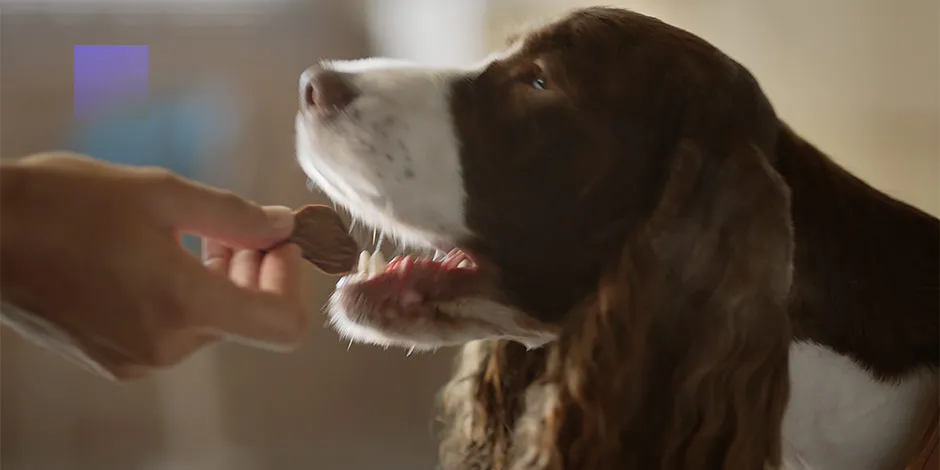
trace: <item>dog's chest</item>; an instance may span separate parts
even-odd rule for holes
[[[928,400],[937,398],[937,374],[927,374],[909,377],[897,384],[878,382],[851,360],[824,347],[808,343],[793,343],[790,353],[791,396],[783,424],[785,470],[825,469],[830,470],[876,470],[902,467],[918,431]]]

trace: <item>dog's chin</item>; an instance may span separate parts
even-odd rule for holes
[[[431,257],[408,255],[385,262],[379,253],[371,255],[366,252],[361,257],[358,271],[339,280],[328,305],[330,323],[339,334],[351,341],[382,346],[395,346],[417,351],[432,350],[442,347],[462,345],[474,341],[492,339],[504,339],[519,342],[531,348],[539,347],[553,340],[558,335],[555,326],[545,324],[502,301],[486,268],[479,265],[466,253],[457,248],[449,252]]]
[[[539,324],[510,307],[483,298],[470,298],[434,305],[430,304],[400,308],[364,308],[361,304],[352,309],[348,307],[350,294],[338,289],[330,301],[329,314],[331,327],[344,338],[352,342],[388,347],[398,347],[414,351],[431,351],[444,347],[460,346],[478,340],[508,340],[518,342],[529,348],[538,348],[554,340],[557,336],[557,330],[548,326]]]
[[[456,346],[477,340],[494,339],[498,337],[498,333],[492,329],[456,324],[442,315],[430,312],[435,308],[423,309],[412,308],[398,311],[391,310],[365,309],[350,311],[343,307],[334,306],[346,302],[341,294],[336,296],[330,311],[330,324],[341,336],[349,341],[385,347],[399,347],[414,351],[430,351],[443,347]]]

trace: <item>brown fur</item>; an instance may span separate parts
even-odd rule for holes
[[[457,373],[441,395],[445,429],[440,458],[446,470],[613,469],[758,469],[781,464],[780,424],[788,396],[788,346],[793,338],[820,341],[890,379],[923,367],[938,367],[937,220],[881,194],[846,173],[782,125],[750,73],[700,39],[648,17],[617,9],[583,9],[525,36],[521,50],[454,91],[454,116],[462,140],[469,224],[482,237],[464,242],[469,249],[500,267],[500,283],[512,303],[542,321],[563,325],[559,340],[532,352],[515,343],[491,340],[465,346]],[[507,82],[526,79],[533,63],[542,63],[553,91],[534,99],[504,92]],[[875,256],[897,279],[885,279],[864,255],[879,250],[847,232],[853,228],[870,230],[881,244],[909,238],[892,259]],[[910,313],[899,321],[868,313],[901,296]],[[862,293],[844,285],[846,275],[870,290]],[[904,270],[924,286],[905,285]],[[558,257],[544,263],[553,247],[562,247]],[[833,216],[844,226],[827,227]]]
[[[445,468],[542,469],[671,468],[761,468],[764,464],[779,465],[780,449],[779,425],[787,398],[787,348],[790,336],[785,304],[789,283],[790,234],[787,213],[787,192],[753,150],[723,168],[722,178],[741,178],[745,167],[756,184],[739,188],[748,195],[726,212],[708,208],[717,202],[702,198],[694,188],[699,179],[701,161],[692,146],[681,149],[675,176],[649,226],[625,247],[601,281],[596,295],[572,316],[559,341],[543,351],[526,352],[510,342],[473,345],[489,357],[465,357],[466,364],[481,364],[481,369],[466,371],[449,386],[444,405],[451,408],[456,432],[464,422],[473,423],[471,435],[452,433],[444,446]],[[724,247],[723,233],[743,220],[767,220],[740,229],[745,243]],[[469,463],[465,456],[487,456],[482,462]],[[706,217],[677,217],[676,210]],[[774,247],[780,251],[761,258],[762,251]],[[512,356],[526,364],[506,364]],[[524,412],[516,400],[526,396]],[[771,213],[751,212],[776,207]],[[688,296],[674,296],[673,292],[689,292]],[[695,234],[696,242],[681,240]],[[693,253],[676,247],[694,247]],[[475,399],[467,402],[467,390]]]

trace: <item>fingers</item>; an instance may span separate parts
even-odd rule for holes
[[[230,267],[229,274],[230,279],[238,286],[247,289],[258,290],[260,274],[264,254],[256,250],[241,250],[234,253]]]
[[[302,286],[304,285],[301,249],[293,243],[287,243],[267,253],[262,264],[259,275],[259,290],[275,293],[297,304],[303,304],[303,297]]]
[[[212,271],[226,275],[239,287],[275,293],[299,303],[302,295],[303,276],[301,250],[297,245],[289,243],[281,245],[265,254],[256,250],[243,250],[235,251],[211,240],[203,240],[204,264]]]
[[[202,238],[202,254],[203,264],[211,271],[227,276],[229,272],[231,260],[233,253],[232,249],[214,240]]]
[[[287,244],[262,257],[258,252],[236,252],[232,257],[229,268],[230,279],[210,272],[196,262],[180,254],[175,255],[174,263],[182,281],[178,285],[183,291],[179,293],[184,314],[191,319],[191,323],[202,331],[261,346],[278,349],[291,346],[299,340],[305,332],[307,321],[300,285],[300,251],[295,245]]]
[[[165,171],[156,170],[147,174],[146,178],[150,181],[149,201],[155,209],[158,218],[168,224],[169,228],[214,239],[232,247],[250,249],[266,249],[285,241],[292,233],[294,220],[292,211],[288,208],[279,206],[263,207],[236,196],[232,193],[195,182]]]

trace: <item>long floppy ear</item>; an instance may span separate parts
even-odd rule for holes
[[[792,234],[788,188],[757,146],[744,140],[705,149],[686,139],[673,151],[672,168],[656,209],[646,225],[627,241],[602,278],[595,296],[570,321],[548,359],[546,374],[531,388],[526,412],[517,427],[514,469],[751,469],[776,468],[781,460],[781,421],[789,395],[788,352],[791,335],[786,306],[792,275]]]
[[[520,343],[504,340],[474,341],[464,346],[458,356],[457,373],[442,390],[438,405],[439,418],[443,424],[443,433],[439,453],[441,468],[448,470],[507,470],[510,464],[508,457],[517,420],[523,411],[526,390],[544,370],[547,352],[545,348],[530,350]]]

